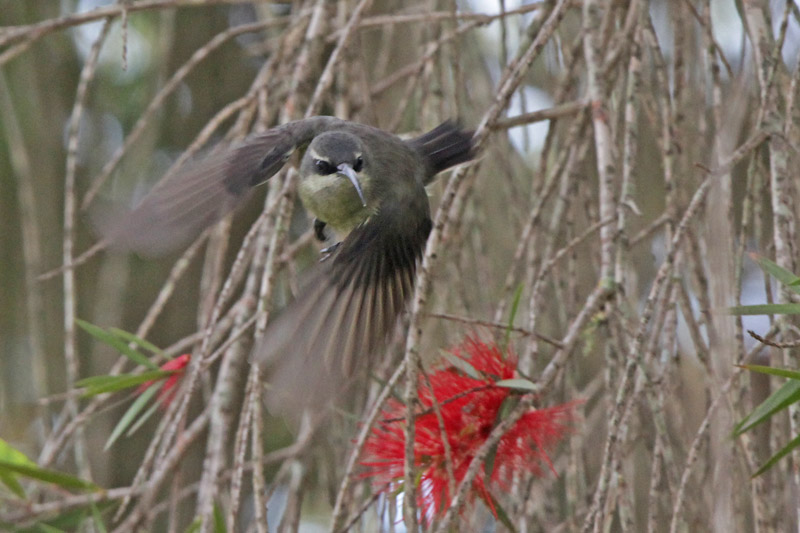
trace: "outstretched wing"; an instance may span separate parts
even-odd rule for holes
[[[99,232],[109,243],[113,249],[134,251],[147,256],[157,256],[187,244],[205,229],[218,221],[244,201],[255,186],[267,180],[279,171],[297,147],[309,143],[317,134],[341,124],[340,120],[330,117],[315,117],[289,123],[254,136],[236,146],[215,152],[204,159],[187,164],[158,183],[134,209],[121,214],[106,207],[98,210],[93,218]]]
[[[332,256],[317,266],[300,295],[275,319],[270,322],[263,338],[254,352],[254,363],[272,368],[268,398],[270,404],[282,410],[308,406],[321,406],[345,387],[350,378],[369,366],[368,357],[383,345],[413,291],[416,268],[432,226],[425,190],[420,186],[404,201],[384,200],[376,213],[349,234]]]

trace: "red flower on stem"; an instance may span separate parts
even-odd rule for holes
[[[505,403],[519,398],[519,391],[496,382],[517,378],[515,357],[512,353],[504,357],[499,347],[470,338],[462,345],[451,350],[453,355],[468,363],[476,372],[470,371],[471,377],[451,366],[429,373],[430,388],[422,376],[419,385],[419,396],[423,409],[417,416],[414,449],[416,467],[421,476],[417,503],[425,520],[429,523],[446,510],[451,498],[448,479],[447,456],[438,419],[433,408],[434,397],[439,405],[452,461],[452,470],[456,487],[463,481],[471,461],[496,425],[501,421]],[[489,486],[507,489],[514,473],[525,471],[541,476],[543,463],[553,470],[546,450],[552,448],[569,429],[567,423],[572,420],[575,401],[564,405],[532,410],[521,417],[500,440],[490,460],[482,466],[472,485],[469,495],[470,501],[479,495],[495,513]],[[402,484],[404,458],[406,405],[391,399],[383,413],[384,419],[375,426],[365,445],[366,458],[360,463],[368,469],[364,476],[373,478],[375,486],[392,492]]]
[[[160,366],[160,370],[172,372],[169,376],[158,380],[153,380],[145,382],[137,389],[136,394],[140,394],[150,387],[157,383],[162,382],[158,396],[158,400],[160,401],[163,408],[167,407],[173,399],[177,391],[176,384],[185,373],[185,369],[188,365],[191,359],[191,354],[187,353],[170,360]]]

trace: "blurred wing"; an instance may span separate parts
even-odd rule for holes
[[[122,214],[106,207],[95,211],[93,218],[99,233],[109,241],[111,249],[130,250],[148,256],[160,255],[186,244],[245,201],[252,188],[270,178],[281,169],[295,148],[310,141],[316,134],[335,125],[336,120],[328,117],[316,117],[286,124],[250,138],[240,145],[213,153],[207,158],[186,164],[156,185],[134,209]]]
[[[276,365],[271,377],[270,403],[296,402],[304,406],[318,405],[331,399],[359,370],[368,367],[369,356],[384,343],[413,291],[416,268],[432,226],[427,199],[421,185],[409,202],[384,201],[378,212],[349,234],[332,256],[321,263],[314,271],[301,295],[269,324],[262,340],[254,352],[254,363],[264,366]]]

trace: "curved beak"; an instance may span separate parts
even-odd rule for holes
[[[362,189],[356,173],[352,166],[346,163],[343,163],[337,166],[338,173],[347,177],[351,183],[352,183],[358,194],[363,206],[366,207],[367,203],[364,197]]]

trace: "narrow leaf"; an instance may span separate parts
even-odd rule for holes
[[[139,337],[131,333],[121,329],[111,327],[108,331],[130,343],[132,343],[157,355],[163,355],[163,350],[146,340]]]
[[[33,466],[17,464],[11,462],[0,460],[0,472],[9,472],[19,474],[30,478],[49,483],[68,489],[100,490],[100,487],[88,481],[60,472],[41,468],[37,466]]]
[[[43,521],[38,521],[28,528],[12,529],[17,533],[65,532],[86,531],[85,523],[91,507],[95,507],[101,513],[115,505],[115,502],[105,501],[103,502],[93,503],[89,506],[82,506],[74,508],[51,517]],[[1,528],[5,525],[0,522],[0,530],[4,531],[6,530]]]
[[[491,501],[489,505],[497,519],[507,528],[509,532],[516,533],[517,530],[507,513],[499,502],[489,490],[486,491]]]
[[[539,388],[536,384],[529,380],[521,378],[514,378],[512,379],[506,379],[495,382],[496,386],[514,389],[523,391],[528,392],[535,392],[539,390]]]
[[[728,313],[734,315],[740,316],[745,315],[795,314],[800,314],[800,304],[794,303],[779,303],[777,304],[763,304],[753,305],[733,306],[728,308]]]
[[[508,395],[503,400],[498,410],[492,427],[495,428],[502,422],[519,402],[519,396],[513,395]],[[485,478],[490,479],[494,470],[497,451],[498,451],[499,441],[488,451],[484,464]]]
[[[782,377],[794,380],[800,380],[800,371],[776,367],[760,365],[741,365],[741,368],[765,374]]]
[[[116,376],[95,376],[83,379],[77,382],[75,386],[87,389],[83,396],[88,397],[103,393],[121,390],[142,384],[149,381],[158,380],[168,376],[173,372],[169,371],[156,370],[137,374],[127,374]]]
[[[214,522],[214,533],[226,533],[227,531],[224,515],[219,505],[215,503],[214,508],[213,514]]]
[[[484,378],[479,371],[475,369],[474,366],[467,361],[449,352],[442,352],[443,357],[453,366],[471,378],[478,380],[483,380]]]
[[[127,342],[121,338],[97,326],[85,321],[76,318],[77,324],[94,338],[114,348],[122,354],[138,364],[153,369],[159,368],[148,357],[129,347]]]
[[[800,278],[790,271],[780,266],[763,256],[755,254],[750,254],[751,258],[757,262],[764,272],[765,272],[779,281],[783,285],[788,287],[796,293],[800,294]]]
[[[155,413],[159,406],[159,402],[153,402],[146,412],[139,417],[126,433],[126,437],[130,437],[132,435]]]
[[[47,533],[67,533],[67,530],[55,527],[46,523],[41,523],[36,525],[37,531]],[[81,522],[84,520],[81,518]]]
[[[496,457],[499,445],[499,440],[491,447],[487,454],[484,464],[485,475],[486,479],[490,479],[493,473],[495,465]]]
[[[36,466],[36,463],[30,459],[22,452],[15,448],[2,438],[0,438],[0,460],[11,463],[32,466]]]
[[[0,481],[13,493],[20,498],[24,499],[26,496],[24,489],[14,475],[6,472],[0,472]]]
[[[737,436],[768,419],[775,413],[787,408],[790,405],[800,401],[800,382],[792,380],[783,384],[779,389],[774,392],[758,406],[744,419],[735,426],[733,435]]]
[[[98,533],[107,533],[107,529],[102,519],[100,511],[97,506],[93,501],[90,506],[92,512],[93,522],[96,529]]]
[[[108,450],[125,430],[131,425],[138,414],[143,410],[147,403],[158,391],[158,387],[149,387],[137,398],[120,419],[114,428],[104,447],[104,451]]]
[[[519,284],[515,290],[509,315],[508,325],[506,329],[504,342],[504,346],[507,347],[510,341],[510,337],[512,329],[514,326],[515,319],[517,314],[523,290],[523,285]]]
[[[521,398],[519,395],[508,395],[503,401],[498,411],[496,419],[492,427],[495,427],[501,422],[507,418],[508,416],[518,404]]]
[[[200,530],[200,529],[202,525],[202,521],[200,517],[197,517],[187,528],[184,533],[194,533]]]
[[[783,448],[769,459],[752,477],[758,476],[768,470],[781,459],[800,446],[800,435],[798,435]]]
[[[18,464],[33,467],[37,465],[23,453],[12,446],[4,440],[0,438],[0,460],[7,461],[13,464]],[[16,478],[14,474],[0,471],[0,481],[5,485],[16,495],[21,498],[25,498],[26,495],[22,486]]]

